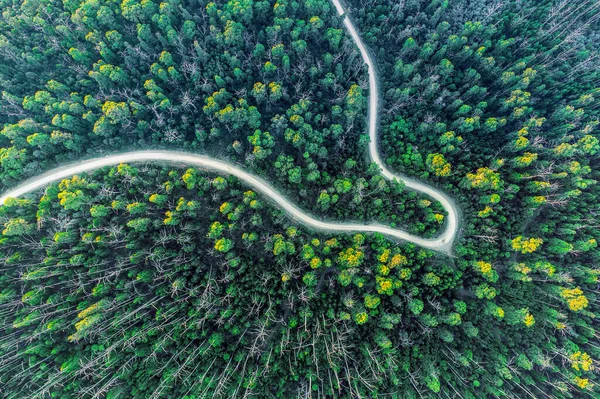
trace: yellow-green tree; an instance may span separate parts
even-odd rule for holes
[[[445,159],[443,154],[436,153],[434,154],[429,154],[426,160],[426,164],[429,170],[435,173],[436,176],[448,176],[451,172],[451,166]]]
[[[538,247],[543,244],[543,239],[539,238],[525,238],[522,236],[518,236],[511,241],[512,248],[516,251],[518,251],[524,254],[531,253],[537,250]]]

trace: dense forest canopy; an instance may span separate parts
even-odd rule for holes
[[[429,206],[418,206],[420,196],[399,193],[402,189],[380,177],[365,155],[368,136],[365,128],[367,75],[359,53],[345,34],[328,1],[321,1],[276,7],[268,2],[192,3],[80,2],[55,2],[4,4],[2,24],[2,93],[0,122],[5,123],[0,135],[0,180],[4,188],[57,164],[130,148],[171,148],[192,150],[232,160],[276,183],[304,207],[329,219],[364,220],[403,226],[416,234],[431,236],[437,232],[445,214],[435,201]]]
[[[600,149],[598,128],[600,113],[599,1],[487,0],[346,0],[345,8],[373,56],[380,93],[369,93],[367,67],[330,0],[173,0],[162,2],[151,0],[0,0],[0,178],[2,191],[57,165],[128,149],[185,149],[230,161],[267,180],[303,208],[326,220],[380,222],[431,238],[444,228],[445,214],[440,203],[383,177],[367,156],[367,97],[380,95],[379,136],[381,154],[389,168],[432,183],[451,194],[462,209],[460,235],[450,257],[374,234],[334,234],[306,229],[237,178],[174,165],[123,164],[64,179],[24,198],[10,199],[0,208],[0,397],[12,398],[463,398],[600,398],[596,374],[600,352],[597,318],[600,264]]]

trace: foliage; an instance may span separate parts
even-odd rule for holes
[[[0,209],[0,259],[0,385],[6,398],[290,398],[294,397],[371,398],[597,397],[599,238],[599,124],[598,11],[595,1],[539,2],[347,0],[348,12],[375,59],[381,98],[378,142],[388,167],[437,184],[461,205],[460,235],[451,258],[374,234],[332,235],[297,226],[267,200],[233,178],[196,170],[125,164],[65,179],[26,199],[9,199]],[[388,224],[431,239],[444,226],[445,216],[439,203],[383,178],[365,156],[368,137],[365,124],[369,94],[366,66],[329,1],[274,0],[71,2],[3,2],[0,24],[0,111],[0,178],[3,189],[58,164],[125,148],[166,147],[206,153],[240,164],[321,218]]]

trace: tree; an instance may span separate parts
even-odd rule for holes
[[[502,183],[500,179],[499,174],[495,172],[489,168],[479,168],[476,173],[469,173],[465,176],[469,184],[468,187],[473,188],[478,188],[484,190],[496,190],[500,188]]]
[[[25,219],[21,218],[12,219],[4,224],[4,229],[2,232],[3,235],[8,236],[20,236],[26,234],[28,234],[34,230],[34,226],[28,223]]]
[[[378,307],[381,301],[379,297],[368,294],[364,297],[364,303],[366,308],[370,309],[374,309]]]
[[[231,250],[233,246],[233,242],[229,239],[223,238],[221,238],[215,242],[214,248],[219,251],[222,252],[227,252]]]
[[[352,85],[349,90],[346,99],[346,104],[348,108],[346,112],[346,116],[351,120],[360,114],[362,114],[364,109],[366,105],[366,100],[362,92],[362,88],[357,85]]]
[[[451,165],[447,162],[442,154],[429,154],[427,157],[426,163],[430,171],[434,172],[436,176],[448,176],[451,171]]]
[[[520,252],[525,254],[533,252],[541,245],[543,244],[543,239],[539,238],[532,238],[526,239],[522,236],[518,236],[511,241],[512,248],[516,251],[520,251]]]

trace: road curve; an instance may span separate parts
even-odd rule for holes
[[[367,224],[337,223],[320,221],[304,212],[274,189],[269,183],[229,163],[206,156],[183,152],[162,150],[139,151],[122,153],[78,162],[72,165],[60,167],[24,183],[0,197],[0,205],[3,205],[7,198],[15,198],[46,186],[52,182],[78,174],[95,170],[103,167],[117,165],[123,163],[133,163],[153,161],[161,161],[171,163],[191,165],[200,168],[236,176],[257,191],[268,197],[292,217],[305,225],[321,230],[336,232],[379,232],[388,236],[411,242],[430,249],[448,253],[446,240],[438,238],[434,239],[426,239],[412,235],[404,231],[395,229],[379,224]]]
[[[405,183],[406,187],[426,194],[436,200],[440,202],[447,212],[444,232],[439,235],[437,239],[440,246],[438,249],[442,252],[451,253],[452,245],[458,230],[458,209],[450,197],[438,190],[404,175],[391,172],[382,161],[378,152],[377,137],[377,117],[379,94],[374,64],[362,40],[358,34],[352,22],[345,12],[340,0],[331,0],[333,3],[339,15],[343,17],[343,21],[346,28],[359,49],[362,57],[368,67],[369,81],[369,89],[370,93],[369,98],[369,135],[370,139],[369,148],[369,155],[372,161],[376,163],[379,167],[383,176],[390,180],[396,179]]]
[[[413,190],[425,193],[442,204],[448,213],[444,233],[433,239],[427,239],[412,235],[404,231],[377,224],[334,223],[321,221],[307,214],[275,190],[270,184],[232,164],[206,156],[176,151],[161,151],[155,150],[130,152],[82,161],[74,164],[57,168],[23,183],[0,197],[0,206],[10,197],[16,197],[46,186],[52,182],[77,174],[91,171],[103,167],[126,163],[156,161],[162,161],[172,163],[181,163],[235,176],[272,200],[293,218],[306,225],[317,229],[335,232],[378,232],[387,236],[414,243],[420,246],[451,255],[452,244],[457,232],[457,208],[448,196],[429,186],[400,174],[394,174],[383,164],[377,150],[377,125],[378,91],[374,65],[362,41],[349,18],[346,15],[343,19],[346,27],[358,47],[365,62],[368,66],[370,94],[369,107],[369,156],[380,168],[383,176],[390,180],[397,179]],[[344,16],[344,10],[339,0],[332,0],[340,16]]]

